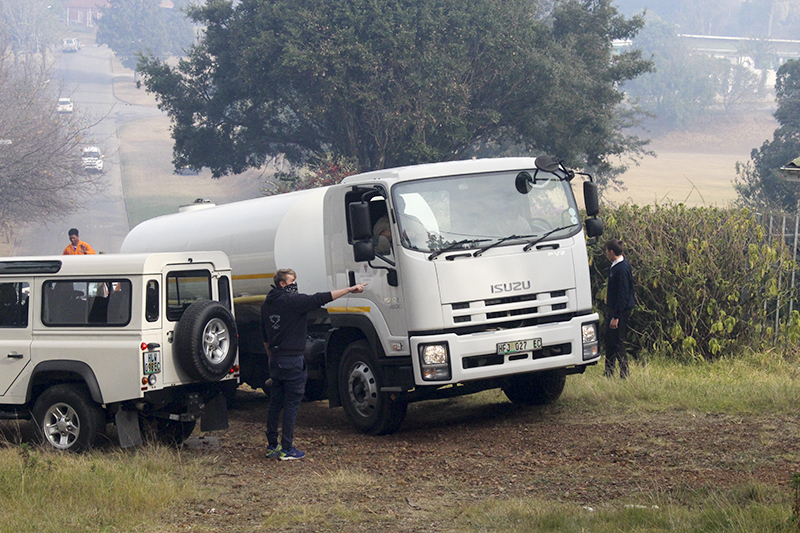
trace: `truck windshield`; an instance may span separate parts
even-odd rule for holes
[[[552,232],[545,240],[559,239],[574,234],[581,229],[575,200],[569,183],[552,174],[527,170],[532,176],[536,173],[536,182],[528,194],[522,194],[515,188],[515,179],[519,171],[439,178],[406,182],[395,186],[392,192],[402,244],[407,248],[429,252],[446,249],[466,249],[479,247],[501,239],[505,240],[501,245],[542,238],[547,232]]]

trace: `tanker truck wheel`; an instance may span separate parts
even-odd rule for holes
[[[349,419],[360,430],[371,435],[382,435],[396,432],[404,420],[407,409],[407,402],[392,400],[387,393],[380,392],[380,378],[375,371],[377,367],[374,362],[369,344],[364,340],[351,343],[345,350],[339,367],[338,382],[341,402]]]
[[[193,379],[212,382],[217,381],[228,374],[236,358],[238,335],[233,317],[229,310],[216,301],[200,300],[190,305],[183,314],[175,329],[174,336],[174,347],[179,365]]]
[[[557,400],[563,391],[567,377],[563,370],[549,370],[545,371],[512,376],[502,388],[503,391],[511,402],[515,404],[528,406],[549,404]]]

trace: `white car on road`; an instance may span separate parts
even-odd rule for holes
[[[84,169],[88,172],[102,172],[104,165],[102,152],[98,146],[87,146],[82,149],[81,161]]]
[[[64,98],[59,98],[57,104],[57,113],[73,113],[73,103],[70,98]]]
[[[78,52],[81,48],[81,44],[79,39],[73,38],[63,39],[62,46],[62,52]]]

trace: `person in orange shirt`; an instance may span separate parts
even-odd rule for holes
[[[96,253],[89,244],[80,240],[78,228],[73,228],[68,231],[70,243],[64,250],[62,255],[92,255]]]

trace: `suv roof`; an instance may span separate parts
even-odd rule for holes
[[[41,256],[0,258],[0,280],[4,276],[14,276],[40,274],[56,274],[60,277],[73,276],[159,274],[165,264],[212,263],[214,270],[230,270],[230,262],[223,252],[200,252],[151,253],[131,254],[108,254],[72,256]]]

